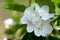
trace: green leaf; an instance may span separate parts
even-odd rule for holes
[[[60,14],[57,19],[57,26],[60,27]]]
[[[8,35],[14,34],[14,33],[13,29],[8,29],[4,32]]]
[[[54,37],[50,36],[49,39],[50,40],[60,40],[60,35],[55,35]]]
[[[55,12],[55,15],[60,15],[60,8],[56,7],[55,10],[56,14]]]
[[[16,0],[6,0],[6,2],[10,5],[11,3],[11,5],[16,3]]]
[[[25,34],[26,30],[26,25],[21,25],[24,26],[20,28],[16,31],[15,35],[18,36],[23,36],[21,35]]]
[[[60,35],[56,35],[56,38],[60,39]]]
[[[52,0],[36,0],[34,1],[40,5],[40,6],[47,5],[49,6],[49,9],[51,13],[55,12],[54,9],[55,8],[53,2],[50,1]]]
[[[17,30],[21,28],[23,28],[20,30],[23,30],[21,34],[25,31],[26,31],[26,24],[22,25],[18,24],[14,25],[13,24],[12,28],[11,28],[8,29],[4,32],[9,35],[12,34],[16,33]]]
[[[60,0],[52,0],[52,3],[53,1],[56,7],[59,3],[60,5]]]
[[[22,12],[27,8],[23,5],[15,4],[11,5],[8,5],[8,8],[6,9],[18,11],[22,11]]]
[[[60,10],[60,4],[59,2],[58,7]]]
[[[6,2],[3,2],[2,5],[3,7],[10,10],[21,11],[23,12],[25,10],[26,6],[17,4],[16,1],[17,0],[6,0]]]

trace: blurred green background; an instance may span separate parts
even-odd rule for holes
[[[2,35],[1,34],[2,38],[6,36],[5,32],[4,34],[5,28],[3,22],[5,19],[11,18],[12,15],[11,14],[10,10],[4,8],[3,5],[3,3],[7,0],[0,0],[0,31]],[[28,6],[29,4],[29,0],[16,0],[17,4],[24,5],[24,6]],[[24,12],[19,12],[19,15],[22,16],[23,14],[22,13]],[[33,2],[34,0],[31,1]]]

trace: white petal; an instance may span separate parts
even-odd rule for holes
[[[44,36],[44,37],[48,35],[52,32],[53,28],[50,26],[52,25],[46,24],[42,27],[42,36]]]
[[[35,18],[36,15],[35,14],[34,10],[30,7],[25,10],[24,15],[26,18],[27,19],[30,21],[34,18]]]
[[[11,18],[7,19],[4,21],[4,24],[9,25],[13,24],[13,19]]]
[[[39,15],[40,17],[40,10],[41,12],[40,7],[38,4],[35,4],[35,11],[38,17]]]
[[[35,4],[35,9],[38,13],[40,10],[40,6],[37,4]]]
[[[34,29],[34,26],[30,24],[31,25],[27,25],[27,32],[31,33]]]
[[[40,8],[46,12],[46,13],[49,12],[49,7],[46,5],[45,5]]]
[[[49,14],[42,17],[43,20],[47,20],[55,16],[53,15],[55,14]]]
[[[24,16],[28,16],[27,17],[35,12],[34,11],[34,10],[30,7],[28,8],[24,11]]]
[[[27,19],[23,16],[20,20],[20,24],[27,24],[28,23]]]
[[[39,11],[40,16],[42,17],[48,14],[49,12],[49,7],[45,5],[46,6],[42,6]]]
[[[34,30],[34,34],[38,37],[40,37],[40,36],[42,33],[40,29],[37,28]]]
[[[8,40],[7,37],[4,37],[3,40]]]
[[[39,19],[38,21],[37,19],[35,26],[40,28],[41,27],[40,23],[41,25],[41,19]]]

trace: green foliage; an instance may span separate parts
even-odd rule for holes
[[[19,11],[23,11],[22,12],[24,11],[26,7],[23,5],[16,4],[12,5],[8,5],[9,7],[7,9]]]
[[[8,9],[14,11],[12,10],[18,11],[22,11],[23,12],[24,11],[26,7],[23,5],[16,4],[10,5],[12,4],[8,5],[7,3],[4,3],[5,7],[4,8]]]
[[[60,39],[59,39],[55,37],[51,37],[50,35],[49,40],[60,40]]]
[[[27,25],[24,25],[24,26],[18,29],[15,34],[17,36],[21,36],[26,33],[26,27],[25,26]]]
[[[6,3],[8,3],[8,5],[11,5],[16,3],[16,0],[6,0]]]
[[[60,15],[58,15],[57,22],[57,27],[60,28]]]
[[[55,8],[55,13],[56,11],[55,15],[60,15],[60,10],[58,6]]]
[[[12,28],[7,29],[5,32],[8,36],[11,35],[12,35],[12,38],[8,38],[9,40],[12,39],[12,40],[15,39],[16,36],[18,40],[18,36],[20,36],[20,37],[24,34],[26,33],[26,26],[28,25],[22,24],[24,25],[17,24],[19,25],[13,25]]]
[[[26,33],[26,34],[23,38],[22,40],[45,40],[45,37],[39,36],[41,37],[34,36],[36,35],[32,32],[33,33]]]
[[[26,25],[24,24],[25,25],[16,24],[18,25],[13,25],[12,28],[6,30],[5,33],[10,34],[14,34],[18,29],[23,27],[23,29],[22,34],[26,29]]]
[[[55,13],[56,11],[55,15],[60,15],[60,0],[52,0],[53,4],[54,2],[55,8]]]
[[[3,2],[3,7],[10,10],[15,11],[13,10],[18,11],[22,11],[23,12],[25,10],[26,6],[17,4],[16,1],[17,0],[6,0],[6,2]]]
[[[55,6],[56,6],[60,4],[60,0],[52,0],[52,3],[53,1]]]
[[[59,2],[58,7],[60,10],[60,4]]]
[[[8,29],[4,32],[9,35],[14,34],[14,31],[10,29]]]
[[[57,35],[53,37],[54,36],[50,36],[46,39],[46,37],[41,37],[43,36],[37,37],[35,36],[33,32],[29,34],[28,32],[25,36],[24,36],[22,40],[56,40],[60,40],[60,35]]]

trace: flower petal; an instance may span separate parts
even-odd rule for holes
[[[38,17],[39,15],[40,17],[40,10],[41,12],[40,7],[38,4],[35,4],[35,11]]]
[[[31,33],[34,29],[34,26],[32,24],[28,24],[30,25],[27,25],[27,32]]]
[[[20,20],[20,24],[27,24],[28,23],[27,19],[23,16]]]
[[[48,14],[42,17],[43,20],[47,20],[55,16],[53,15],[55,14]]]
[[[28,16],[32,14],[34,14],[34,10],[30,7],[28,8],[24,11],[24,16]]]
[[[26,18],[27,19],[30,21],[35,18],[36,15],[34,11],[30,6],[29,8],[28,8],[25,10],[24,15]]]
[[[46,24],[42,27],[42,36],[44,36],[44,37],[48,35],[52,32],[53,28],[50,26],[52,25]]]
[[[39,10],[39,13],[41,17],[43,17],[49,13],[49,7],[45,5],[46,6],[42,6]]]
[[[40,10],[40,6],[37,4],[35,4],[35,9],[38,13]]]
[[[46,5],[45,5],[40,8],[46,12],[46,13],[49,12],[49,7]]]
[[[34,30],[34,34],[38,37],[40,37],[40,36],[42,33],[40,29],[37,28]]]
[[[40,23],[41,25],[41,19],[38,20],[34,23],[36,23],[35,26],[40,28],[41,27]],[[35,20],[36,20],[36,19],[35,18]]]

